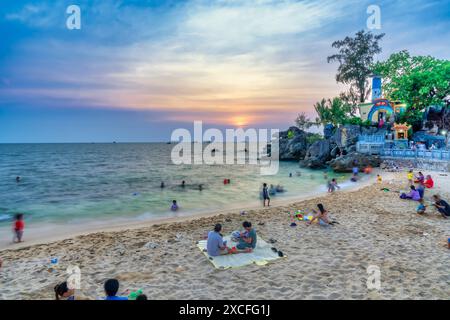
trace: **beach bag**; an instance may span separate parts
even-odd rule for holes
[[[403,192],[400,196],[401,199],[407,199],[407,195],[404,193]]]
[[[240,237],[240,231],[236,231],[232,232],[231,236],[233,237],[231,238],[239,239]]]

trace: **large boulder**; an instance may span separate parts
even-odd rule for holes
[[[310,146],[307,151],[304,160],[300,161],[300,166],[309,168],[314,169],[318,169],[325,168],[327,161],[331,160],[331,156],[330,154],[332,147],[329,139],[325,140],[326,139],[317,141]]]
[[[331,124],[326,124],[324,127],[324,131],[323,129],[324,134],[324,138],[327,139],[331,138],[333,135],[333,134],[335,127]]]
[[[361,133],[361,127],[358,125],[346,125],[339,127],[335,132],[332,138],[334,143],[338,146],[345,149],[346,148],[357,143],[358,139],[358,137]]]
[[[379,167],[382,161],[380,157],[372,155],[362,154],[356,152],[352,152],[344,156],[339,157],[330,161],[329,164],[332,169],[336,172],[346,173],[348,172],[352,172],[352,168],[356,165],[362,171],[365,167],[369,166],[375,167]]]
[[[288,129],[290,130],[279,132],[279,150],[280,160],[297,160],[302,159],[305,157],[308,146],[308,139],[307,141],[308,134],[302,130],[296,127],[292,127]]]

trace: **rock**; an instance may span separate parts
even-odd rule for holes
[[[303,131],[296,127],[292,127],[288,129],[290,130],[280,132],[279,137],[279,150],[280,160],[296,160],[303,159],[306,153],[308,146],[308,142],[307,138],[309,134]]]
[[[324,138],[327,139],[331,138],[333,135],[333,133],[335,128],[332,124],[328,124],[324,126],[324,131],[323,129],[324,134]]]
[[[154,249],[158,247],[159,246],[155,243],[149,242],[145,244],[144,247],[150,249]]]
[[[185,269],[181,266],[179,266],[174,270],[179,273],[179,272],[183,272],[184,270]]]
[[[338,128],[332,138],[333,138],[336,144],[340,147],[346,148],[347,147],[356,144],[358,140],[358,137],[361,133],[361,127],[357,125],[345,125]]]
[[[326,164],[325,163],[331,159],[330,153],[331,149],[330,140],[319,140],[314,143],[309,147],[304,160],[300,161],[300,166],[315,169],[325,168]]]
[[[336,172],[341,172],[343,173],[352,172],[352,169],[356,163],[361,172],[365,167],[369,166],[375,167],[379,167],[381,163],[381,158],[378,156],[356,153],[358,152],[353,152],[344,156],[337,158],[329,162],[330,167]]]
[[[332,158],[336,158],[338,154],[340,148],[337,146],[336,146],[331,150],[330,155]]]

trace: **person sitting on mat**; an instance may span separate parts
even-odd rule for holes
[[[237,250],[242,251],[249,253],[253,251],[253,249],[255,249],[257,241],[257,236],[256,231],[252,228],[252,224],[250,222],[246,221],[242,224],[246,232],[242,232],[239,241],[238,245],[236,246]]]
[[[226,245],[226,241],[223,241],[223,238],[221,234],[222,226],[221,224],[216,224],[213,231],[208,232],[207,245],[207,251],[208,255],[213,257],[223,255],[225,255],[229,253],[228,249]]]

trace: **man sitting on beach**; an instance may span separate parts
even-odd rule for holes
[[[435,204],[434,205],[442,216],[444,219],[450,218],[450,206],[446,201],[442,200],[440,196],[438,195],[434,195],[433,198],[435,200]]]
[[[249,253],[253,251],[253,249],[255,249],[257,241],[257,236],[256,231],[252,228],[252,224],[250,222],[246,221],[243,224],[243,226],[246,231],[242,233],[241,233],[238,245],[236,247],[239,251]]]
[[[222,226],[221,224],[216,224],[213,231],[208,232],[207,245],[207,252],[209,256],[213,257],[223,255],[225,255],[229,253],[226,245],[226,241],[223,241],[223,238],[221,234]]]

